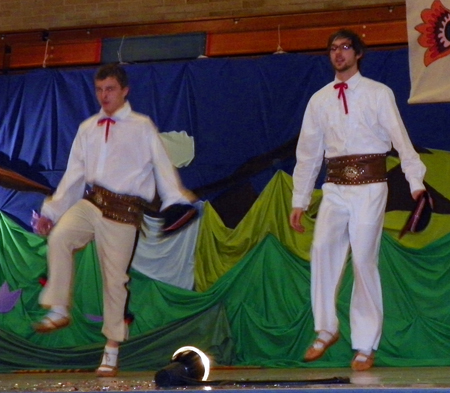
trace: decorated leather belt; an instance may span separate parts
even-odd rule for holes
[[[92,203],[102,211],[103,217],[116,221],[133,225],[139,229],[143,221],[145,207],[149,204],[142,198],[135,196],[114,193],[104,188],[97,185],[94,185],[91,190],[85,194],[84,198]]]
[[[325,162],[327,166],[326,178],[325,182],[332,182],[336,184],[349,185],[359,185],[387,181],[386,159],[387,153],[383,153],[381,154],[351,155],[329,158],[325,158]]]

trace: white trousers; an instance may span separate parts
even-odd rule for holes
[[[381,286],[378,268],[378,260],[385,208],[387,199],[387,183],[379,183],[351,186],[325,183],[323,187],[323,197],[316,222],[311,257],[311,292],[315,331],[325,330],[333,334],[339,330],[336,308],[336,301],[345,264],[350,248],[352,253],[354,279],[350,307],[350,320],[352,348],[356,350],[377,350],[381,335],[383,318],[383,310]]]
[[[101,211],[91,203],[85,200],[80,200],[63,215],[52,230],[48,238],[48,280],[40,296],[40,303],[45,306],[52,306],[57,305],[70,306],[71,293],[73,274],[74,252],[83,247],[89,242],[95,239],[96,245],[103,281],[103,324],[102,333],[109,339],[120,342],[125,340],[128,336],[128,329],[124,319],[124,315],[128,293],[126,285],[129,279],[127,272],[135,242],[136,228],[132,225],[120,223],[102,217]]]

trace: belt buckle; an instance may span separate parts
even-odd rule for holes
[[[349,165],[345,167],[342,172],[343,177],[344,177],[349,180],[355,180],[361,175],[363,171],[359,168],[357,166],[353,166]]]
[[[96,204],[101,206],[102,205],[103,205],[104,200],[101,194],[99,193],[95,193],[93,197],[94,200]]]

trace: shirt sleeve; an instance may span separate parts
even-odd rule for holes
[[[395,96],[390,88],[383,89],[378,99],[381,107],[380,112],[380,122],[390,136],[393,146],[399,154],[401,162],[401,167],[409,184],[411,193],[418,190],[425,189],[423,181],[426,171],[426,167],[422,162],[419,155],[415,150],[411,142],[406,129],[402,120],[395,101]]]
[[[309,206],[314,185],[322,164],[324,152],[324,135],[318,124],[317,119],[312,101],[310,100],[306,109],[296,151],[297,162],[293,174],[293,191],[292,206],[295,208],[301,208],[306,210]]]
[[[175,203],[188,204],[191,202],[184,196],[184,188],[179,177],[178,173],[169,158],[155,125],[151,123],[151,140],[150,144],[157,192],[161,199],[162,203],[161,210],[162,210]]]
[[[78,132],[71,147],[71,149],[66,170],[54,194],[45,200],[41,209],[41,214],[55,222],[74,204],[80,199],[82,198],[85,190],[85,165],[82,142]]]

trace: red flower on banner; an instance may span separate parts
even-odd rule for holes
[[[440,0],[434,0],[431,6],[431,9],[424,9],[421,13],[421,17],[424,23],[416,26],[415,29],[421,33],[418,39],[418,43],[423,47],[428,49],[425,53],[424,62],[426,67],[435,61],[450,54],[450,10],[444,7]]]

